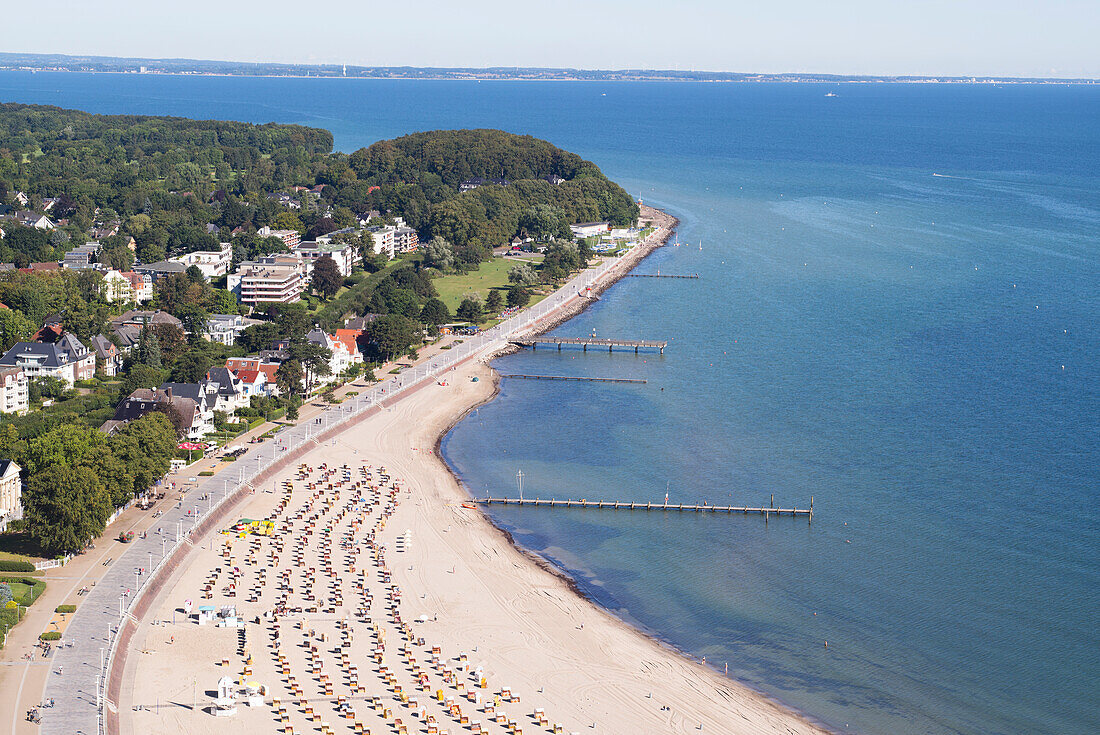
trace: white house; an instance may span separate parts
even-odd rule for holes
[[[359,258],[358,248],[348,244],[323,241],[319,237],[317,241],[304,241],[294,248],[293,252],[301,257],[312,266],[317,260],[327,255],[332,257],[338,268],[341,275],[346,277],[351,274],[353,265]]]
[[[29,405],[28,379],[26,374],[20,367],[0,367],[0,412],[21,415],[27,412]]]
[[[382,254],[391,260],[395,257],[396,249],[396,243],[395,236],[397,228],[390,226],[373,226],[367,228],[366,233],[371,235],[373,243],[373,249],[376,254]]]
[[[113,269],[107,271],[103,279],[101,288],[105,300],[111,303],[118,302],[140,304],[153,298],[152,276],[132,271],[122,272]]]
[[[248,318],[233,314],[212,314],[206,322],[206,339],[228,346],[232,346],[243,331],[250,326],[262,323],[261,320]]]
[[[172,262],[179,263],[186,267],[195,266],[203,273],[207,280],[218,278],[227,274],[232,262],[232,243],[225,242],[220,244],[220,251],[196,251],[170,259]]]
[[[258,237],[275,237],[281,239],[287,247],[292,249],[300,243],[300,235],[297,231],[291,230],[275,230],[267,226],[263,226],[257,232]]]
[[[350,341],[344,338],[331,335],[316,327],[307,334],[307,341],[329,349],[331,353],[331,357],[329,361],[330,375],[320,377],[318,382],[325,383],[333,382],[354,363],[362,363],[363,359],[352,337]]]
[[[22,518],[20,467],[12,460],[3,458],[0,462],[0,531],[6,530],[9,522]]]
[[[593,222],[581,223],[570,225],[570,229],[576,238],[584,238],[606,234],[610,231],[610,222],[602,221],[604,222]]]

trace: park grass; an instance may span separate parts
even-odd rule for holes
[[[4,584],[8,584],[12,591],[13,599],[17,600],[21,600],[27,593],[31,591],[32,587],[21,582],[8,581]]]
[[[453,314],[461,303],[466,294],[477,293],[483,302],[491,289],[506,289],[510,286],[507,276],[509,270],[522,260],[502,257],[481,263],[478,269],[465,274],[451,274],[432,280],[439,297]]]

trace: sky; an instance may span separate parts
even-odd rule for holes
[[[41,29],[34,34],[6,34],[1,51],[114,56],[390,66],[524,66],[598,69],[657,68],[766,73],[795,72],[890,75],[954,75],[1100,78],[1100,0],[666,0],[388,0],[327,0],[318,4],[296,0],[190,0],[184,3],[161,0],[54,0],[45,27],[40,3],[13,3],[4,12],[5,27]]]

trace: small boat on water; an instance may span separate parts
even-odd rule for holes
[[[830,92],[826,94],[825,97],[838,97],[838,95],[836,93]]]

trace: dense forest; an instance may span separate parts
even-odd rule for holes
[[[350,154],[332,153],[333,137],[328,131],[299,126],[136,116],[104,116],[52,107],[0,103],[0,204],[12,205],[15,192],[24,192],[33,210],[48,198],[55,200],[48,214],[66,224],[52,235],[20,233],[0,247],[0,259],[42,260],[58,257],[97,223],[119,223],[122,235],[136,239],[138,256],[144,263],[214,246],[220,238],[207,232],[208,223],[237,232],[233,238],[238,261],[278,248],[256,240],[255,230],[266,225],[299,230],[307,236],[354,224],[356,218],[377,210],[384,216],[404,218],[424,242],[438,235],[453,244],[458,262],[474,265],[492,248],[519,234],[568,236],[568,223],[600,219],[623,225],[637,218],[638,208],[627,193],[604,176],[596,166],[543,140],[492,130],[433,131],[380,142]],[[297,187],[320,190],[299,195],[302,207],[292,212],[268,195]],[[460,182],[473,177],[507,180],[508,186],[488,185],[461,193]]]

